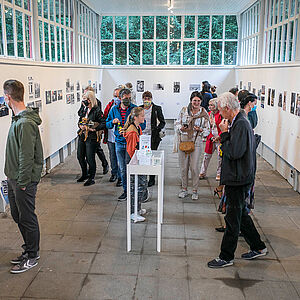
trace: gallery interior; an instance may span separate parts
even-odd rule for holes
[[[300,0],[126,0],[0,0],[0,177],[1,185],[0,208],[0,299],[210,299],[300,299],[300,30]],[[234,266],[218,270],[207,269],[207,262],[218,255],[223,235],[214,229],[224,223],[223,215],[217,211],[219,200],[214,194],[217,159],[215,153],[205,179],[200,181],[198,201],[193,201],[190,196],[183,199],[177,198],[180,187],[180,172],[177,153],[173,153],[174,123],[182,107],[188,105],[191,91],[200,90],[203,80],[217,87],[216,94],[220,95],[234,87],[247,90],[256,95],[258,122],[254,132],[262,136],[257,151],[257,170],[255,188],[255,206],[251,214],[255,224],[269,251],[268,255],[253,261],[244,261],[239,256],[248,249],[245,240],[240,236]],[[161,253],[156,250],[157,190],[157,184],[149,188],[151,200],[143,205],[147,210],[146,222],[132,225],[132,250],[127,253],[126,203],[117,201],[121,189],[108,181],[110,173],[102,175],[101,163],[97,157],[96,184],[87,188],[75,181],[81,172],[76,155],[77,143],[78,113],[85,87],[92,86],[104,109],[112,98],[114,89],[128,82],[132,83],[137,105],[143,104],[142,95],[144,91],[151,91],[154,103],[161,106],[166,122],[166,134],[158,149],[164,151],[164,210],[161,239]],[[5,107],[3,85],[7,79],[17,79],[25,85],[25,105],[38,108],[42,122],[40,129],[44,155],[43,175],[37,193],[36,208],[41,230],[40,260],[38,266],[23,274],[15,275],[9,273],[11,258],[20,252],[21,239],[17,226],[10,215],[8,202],[5,196],[7,185],[4,170],[6,141],[11,122],[12,112]],[[102,144],[105,155],[109,161],[108,145]]]

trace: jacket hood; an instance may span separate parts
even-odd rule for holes
[[[37,108],[31,108],[27,107],[26,110],[22,111],[21,113],[16,116],[13,117],[13,120],[16,121],[23,118],[29,119],[33,121],[38,125],[39,125],[43,122],[42,121],[39,115],[39,109]]]
[[[134,134],[140,135],[139,134],[137,128],[132,124],[131,124],[123,135],[126,140],[129,136],[130,136]]]

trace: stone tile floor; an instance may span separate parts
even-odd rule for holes
[[[177,155],[172,153],[172,135],[167,135],[160,146],[166,152],[165,179],[165,200],[162,251],[159,255],[156,251],[156,186],[151,189],[152,201],[143,205],[148,211],[146,223],[133,224],[133,252],[126,253],[126,204],[115,201],[122,190],[108,182],[109,174],[97,176],[95,185],[86,188],[75,180],[79,173],[79,166],[74,153],[65,163],[57,167],[48,175],[42,179],[37,196],[37,209],[41,230],[41,258],[37,267],[23,274],[13,275],[9,273],[10,265],[9,260],[19,254],[21,242],[20,235],[11,217],[0,216],[0,300],[31,299],[165,299],[175,300],[196,299],[300,299],[300,195],[292,190],[289,184],[263,160],[259,158],[256,185],[256,202],[253,218],[257,227],[269,249],[269,256],[253,261],[242,261],[239,256],[248,248],[242,237],[239,242],[234,266],[219,270],[209,269],[206,265],[208,261],[218,255],[223,234],[215,232],[214,228],[222,223],[222,216],[215,211],[219,200],[213,196],[213,190],[216,186],[215,175],[215,159],[209,167],[208,179],[200,182],[199,201],[192,201],[190,196],[183,200],[176,197],[180,187],[180,180]]]

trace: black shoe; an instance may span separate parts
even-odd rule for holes
[[[103,167],[103,175],[107,174],[109,170],[109,166],[107,165]]]
[[[12,268],[10,272],[14,274],[22,273],[29,270],[37,265],[38,263],[36,258],[25,258],[18,264],[12,267]]]
[[[124,192],[118,197],[118,201],[123,202],[121,201],[126,201],[127,197],[127,193],[125,192]]]
[[[109,180],[109,182],[115,182],[117,179],[117,175],[114,175],[112,174]]]
[[[16,265],[16,264],[20,264],[24,259],[28,259],[28,254],[25,252],[24,251],[21,255],[16,258],[11,260],[10,263]],[[38,253],[37,256],[35,258],[36,260],[40,259],[40,257]]]
[[[121,187],[122,185],[122,180],[119,178],[117,181],[116,185],[117,187]]]
[[[87,178],[88,180],[88,176],[84,176],[82,175],[78,180],[77,178],[77,182],[82,182],[86,180]]]
[[[95,181],[92,179],[88,179],[84,184],[84,186],[89,186],[95,184]]]
[[[218,227],[214,229],[218,232],[225,232],[225,228],[222,226],[223,227]]]
[[[148,187],[151,187],[155,185],[155,180],[149,180],[148,183]]]

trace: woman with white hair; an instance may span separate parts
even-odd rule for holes
[[[77,152],[77,156],[82,172],[82,176],[76,182],[82,182],[86,180],[83,186],[89,186],[95,183],[94,179],[96,171],[96,165],[95,156],[98,145],[99,139],[98,141],[97,131],[103,130],[105,127],[105,119],[102,112],[97,103],[97,100],[93,91],[87,91],[83,96],[83,103],[85,107],[84,111],[79,120],[78,125],[80,129],[78,133],[79,135]],[[89,168],[88,170],[87,165]]]

